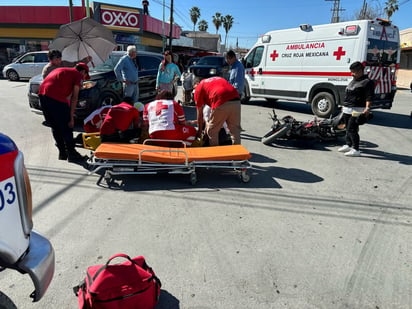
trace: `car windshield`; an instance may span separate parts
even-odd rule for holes
[[[200,65],[222,65],[222,58],[218,57],[203,57],[199,59],[199,61],[195,64]]]
[[[124,54],[111,54],[107,60],[103,63],[91,68],[90,71],[93,72],[108,72],[112,71],[119,60],[123,55]]]

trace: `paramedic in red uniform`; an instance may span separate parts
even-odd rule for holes
[[[75,150],[75,142],[73,138],[74,114],[78,99],[78,95],[83,81],[89,79],[89,67],[84,63],[79,63],[73,68],[58,68],[49,73],[40,86],[39,91],[39,95],[42,108],[45,119],[50,125],[59,153],[58,159],[63,160],[68,160],[71,162],[79,161],[85,158]]]
[[[196,137],[197,132],[195,127],[186,124],[186,121],[184,111],[182,107],[178,102],[174,101],[172,92],[163,89],[156,97],[156,100],[146,105],[143,114],[144,127],[148,128],[150,138],[155,139],[177,140],[182,141],[189,146],[192,144]]]
[[[212,109],[208,123],[206,123],[206,132],[209,138],[210,147],[219,145],[219,132],[223,126],[224,122],[226,122],[230,133],[233,144],[240,144],[241,140],[240,136],[241,128],[240,124],[241,118],[241,107],[239,93],[228,81],[220,77],[211,77],[200,81],[200,78],[195,78],[194,87],[195,91],[194,95],[194,99],[196,103],[198,128],[202,128],[204,120],[203,117],[203,109],[204,105],[208,105]],[[198,132],[198,138],[202,134],[200,129]]]
[[[132,97],[125,97],[121,103],[112,107],[107,113],[101,126],[100,130],[101,142],[123,142],[127,143],[131,140],[139,137],[141,130],[139,127],[139,111],[134,107],[134,103]]]

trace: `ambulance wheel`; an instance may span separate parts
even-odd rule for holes
[[[267,145],[271,145],[277,138],[280,138],[284,136],[289,129],[288,125],[285,123],[276,128],[271,128],[273,129],[263,136],[261,140],[263,144]]]
[[[245,170],[241,172],[239,176],[240,176],[240,180],[244,183],[246,183],[250,182],[251,177],[250,176],[250,175],[247,170]]]
[[[0,309],[17,309],[17,307],[9,297],[0,291]]]
[[[192,172],[190,175],[190,181],[191,185],[195,185],[197,182],[197,177],[196,172]]]
[[[336,103],[334,98],[333,95],[328,92],[320,92],[314,97],[311,103],[312,111],[315,115],[321,118],[327,118],[334,113]]]

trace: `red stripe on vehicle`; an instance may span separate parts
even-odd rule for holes
[[[352,73],[348,72],[296,72],[278,71],[264,71],[260,74],[265,75],[286,75],[305,76],[345,76],[350,77]]]
[[[1,168],[0,169],[0,181],[2,181],[14,176],[14,162],[16,157],[18,153],[17,149],[16,151],[11,152],[0,155]]]

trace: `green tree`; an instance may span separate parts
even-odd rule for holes
[[[222,24],[222,17],[221,13],[217,12],[216,12],[214,16],[212,16],[212,21],[216,29],[216,34],[218,34],[218,31],[220,27]]]
[[[228,33],[232,26],[234,22],[234,18],[230,15],[225,15],[227,16],[222,17],[222,23],[225,30],[225,48],[227,44],[227,39]]]
[[[396,0],[388,0],[385,4],[386,6],[384,10],[387,15],[387,18],[390,19],[394,12],[398,10],[399,8],[398,1]]]
[[[195,28],[198,20],[201,14],[200,11],[201,10],[197,7],[192,7],[190,10],[190,16],[191,20],[193,23],[194,24],[193,31],[195,31]]]
[[[206,20],[200,20],[198,26],[199,31],[207,31],[208,27],[208,24]]]

